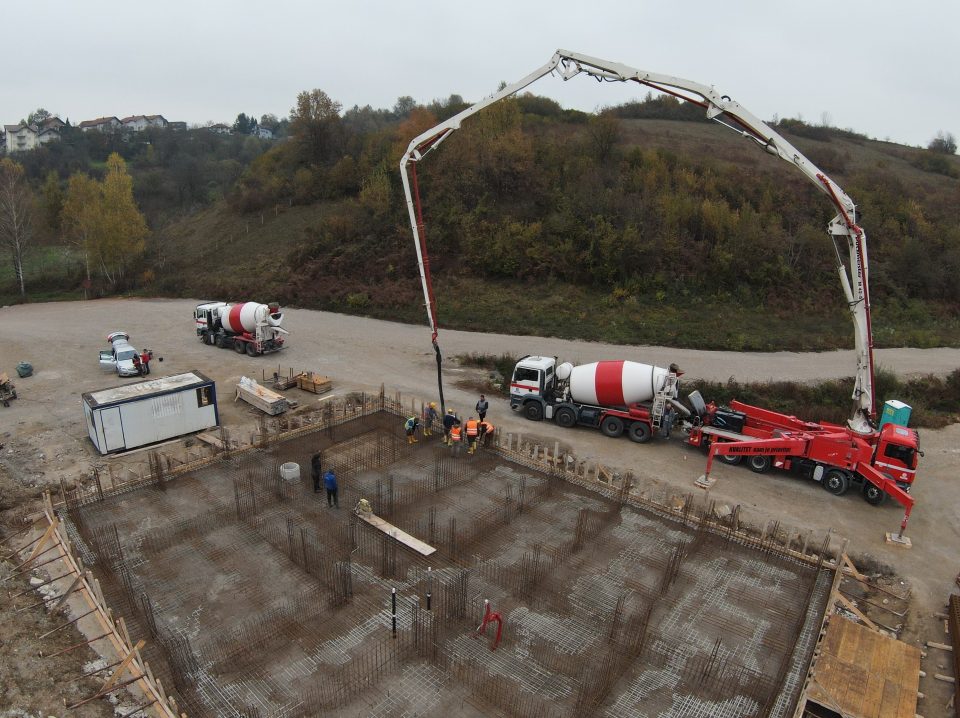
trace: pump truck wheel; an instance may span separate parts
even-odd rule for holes
[[[753,455],[755,456],[750,456],[747,463],[750,470],[756,473],[765,473],[770,469],[772,461],[770,456],[766,455]]]
[[[723,462],[729,465],[739,465],[742,461],[743,457],[740,455],[718,454],[716,456]]]
[[[651,431],[649,426],[643,422],[639,421],[635,421],[628,427],[628,437],[633,441],[637,443],[645,443],[649,441],[651,437]]]
[[[848,491],[850,482],[849,477],[842,471],[837,469],[833,469],[827,471],[823,478],[822,483],[823,487],[830,493],[836,496],[841,496]]]
[[[875,506],[879,505],[883,502],[887,495],[883,490],[871,483],[865,481],[863,488],[863,495],[865,500],[870,504]]]
[[[601,421],[600,429],[605,435],[613,438],[618,437],[623,433],[624,427],[624,423],[619,417],[613,416],[608,416]]]

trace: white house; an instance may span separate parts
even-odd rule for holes
[[[262,139],[273,139],[274,135],[272,131],[268,128],[260,126],[258,126],[252,134]]]
[[[232,134],[232,131],[230,127],[221,123],[210,125],[207,129],[212,132],[219,134]]]
[[[137,115],[123,118],[120,122],[124,130],[131,131],[141,131],[150,127],[164,128],[169,124],[165,118],[161,115]]]
[[[60,130],[66,124],[57,117],[50,117],[38,124],[30,124],[4,125],[4,144],[8,153],[25,151],[29,151],[49,142],[60,139]]]
[[[77,126],[84,132],[94,130],[102,132],[110,132],[118,130],[122,127],[121,121],[114,115],[109,117],[103,117],[92,120],[82,122]]]

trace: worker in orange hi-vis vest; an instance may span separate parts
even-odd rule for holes
[[[466,438],[469,446],[468,451],[469,454],[473,454],[476,450],[477,440],[479,437],[479,424],[481,423],[472,416],[467,421],[465,427]]]
[[[450,444],[453,448],[455,455],[459,454],[462,438],[462,426],[458,423],[451,428],[450,435]]]
[[[484,420],[480,422],[478,445],[483,446],[488,446],[492,443],[495,427],[488,421]]]

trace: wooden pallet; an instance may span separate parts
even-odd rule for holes
[[[331,390],[332,386],[332,381],[329,377],[311,372],[307,372],[297,375],[296,379],[298,388],[317,394],[324,393]]]

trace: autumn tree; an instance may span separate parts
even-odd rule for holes
[[[308,163],[324,164],[333,159],[339,159],[339,151],[341,146],[342,130],[339,113],[342,107],[340,103],[333,100],[322,90],[316,89],[310,91],[304,91],[298,94],[296,106],[290,110],[290,130]]]
[[[107,173],[102,184],[102,212],[96,239],[97,255],[101,270],[108,282],[115,284],[122,278],[129,263],[143,253],[148,232],[145,219],[133,199],[133,182],[127,171],[125,162],[119,154],[113,152],[107,159]]]
[[[84,259],[87,283],[91,281],[91,267],[102,208],[102,196],[100,184],[87,175],[79,172],[71,176],[68,183],[68,188],[61,214],[61,225],[64,233],[68,240],[78,247]]]
[[[41,124],[43,121],[52,117],[51,113],[43,108],[38,108],[27,116],[27,124]]]
[[[33,235],[33,211],[34,199],[26,180],[23,166],[8,158],[0,160],[0,241],[9,250],[21,296],[26,296],[23,263],[25,254]]]

